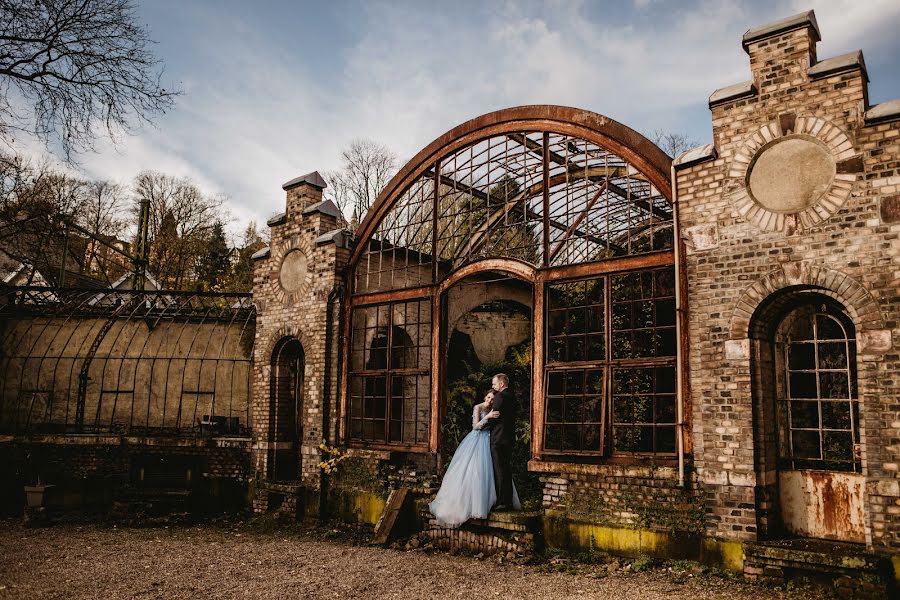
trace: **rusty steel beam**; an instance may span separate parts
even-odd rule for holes
[[[425,299],[431,296],[434,286],[422,286],[420,287],[397,290],[359,294],[352,297],[349,304],[353,307],[367,306],[398,301],[405,301],[419,299]]]
[[[553,260],[558,254],[581,222],[587,215],[593,207],[596,202],[607,190],[610,182],[606,180],[603,185],[590,200],[576,218],[570,227],[566,231],[553,250],[547,260],[547,264],[552,264]]]
[[[481,190],[460,182],[446,175],[441,174],[438,179],[441,183],[447,186],[471,195],[483,201],[489,201],[489,194]],[[576,230],[575,235],[586,238],[595,243],[606,245],[607,242],[601,238],[581,230]],[[546,217],[547,223],[554,228],[564,232],[568,229],[567,225],[559,221],[549,218],[549,213]],[[544,220],[545,216],[538,213],[526,206],[527,215],[529,219],[540,220]],[[558,175],[550,179],[550,187],[557,186],[564,176]],[[542,191],[543,185],[536,184],[528,189],[535,192],[531,196],[536,196],[538,191]],[[429,177],[435,175],[430,171],[426,171],[425,175]],[[521,193],[515,197],[517,198],[522,195]],[[439,206],[439,202],[436,206],[436,211]],[[477,249],[478,245],[472,248]],[[479,232],[483,228],[479,228]]]
[[[583,263],[549,268],[540,270],[537,277],[543,281],[551,281],[569,279],[575,279],[614,272],[634,270],[674,264],[674,253],[670,250],[659,252],[634,256],[626,256],[588,263]]]
[[[498,271],[508,273],[519,279],[532,283],[536,280],[537,269],[528,263],[515,259],[488,258],[469,263],[454,272],[439,284],[440,293],[444,292],[456,283],[467,277],[486,271]]]

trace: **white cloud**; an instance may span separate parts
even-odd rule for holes
[[[750,27],[815,7],[823,36],[819,55],[824,57],[862,47],[874,51],[890,39],[900,10],[897,0],[781,0],[763,5],[735,0],[656,4],[648,0],[634,0],[640,11],[628,14],[626,7],[556,0],[552,1],[421,8],[416,4],[375,3],[342,9],[356,36],[347,46],[322,47],[319,55],[302,56],[275,42],[265,29],[256,29],[225,11],[184,11],[196,35],[187,47],[197,55],[181,58],[198,70],[183,78],[186,92],[173,112],[114,149],[109,143],[82,159],[87,175],[128,181],[140,170],[153,169],[194,178],[207,192],[228,194],[236,232],[251,218],[260,221],[284,208],[283,182],[303,172],[336,168],[341,150],[355,137],[374,138],[408,159],[441,133],[468,119],[499,108],[532,103],[573,105],[600,112],[642,131],[665,128],[704,138],[683,120],[684,111],[704,111],[706,98],[714,89],[750,78],[748,60],[740,45],[740,35]],[[327,71],[318,65],[326,54],[330,61]]]

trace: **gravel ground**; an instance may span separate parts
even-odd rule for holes
[[[634,573],[605,564],[583,565],[565,561],[523,565],[437,553],[365,547],[362,535],[323,529],[270,529],[238,523],[160,528],[131,528],[86,524],[58,524],[46,529],[26,529],[16,522],[0,522],[0,599],[191,598],[376,598],[417,599],[439,597],[443,600],[467,598],[561,599],[565,598],[720,599],[744,598],[755,599],[816,597],[794,591],[788,593],[702,572],[699,568],[686,563]]]

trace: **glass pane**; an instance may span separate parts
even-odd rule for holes
[[[566,358],[567,361],[581,361],[585,360],[585,338],[581,335],[574,336],[570,335],[568,338],[568,355]]]
[[[675,307],[675,303],[674,299],[666,299],[656,301],[656,325],[661,326],[674,326],[676,318]]]
[[[822,398],[849,398],[848,376],[846,372],[819,372],[820,393]]]
[[[676,411],[675,396],[665,395],[667,396],[656,396],[656,423],[674,423],[676,420]]]
[[[590,332],[600,332],[604,331],[604,317],[605,319],[604,311],[602,306],[593,306],[588,309],[587,316],[587,323],[586,330]]]
[[[850,410],[851,411],[850,401],[822,401],[822,410],[823,428],[830,429],[838,429],[851,430]]]
[[[635,423],[652,423],[653,398],[650,396],[635,396],[631,398],[632,408],[632,417]]]
[[[602,397],[598,396],[589,396],[585,398],[583,406],[583,422],[589,422],[598,423],[601,421]]]
[[[613,404],[614,419],[616,423],[629,423],[633,422],[632,413],[632,406],[629,395],[622,397],[617,397]]]
[[[593,395],[601,395],[603,392],[603,370],[591,370],[587,372],[587,381],[586,394]]]
[[[566,312],[557,310],[555,311],[550,311],[548,315],[548,334],[551,336],[561,335],[565,332]]]
[[[567,311],[567,333],[584,333],[586,321],[584,308],[574,308]]]
[[[547,425],[545,429],[545,448],[551,450],[562,450],[562,426],[558,425]]]
[[[791,428],[819,428],[819,410],[818,408],[819,402],[812,400],[810,401],[794,401],[790,402],[791,412]]]
[[[617,332],[612,334],[612,350],[613,358],[620,359],[633,357],[635,355],[632,346],[631,335],[627,332]]]
[[[620,303],[613,304],[612,317],[612,324],[613,330],[619,330],[630,329],[634,326],[632,319],[632,304],[629,302],[622,302]]]
[[[789,341],[814,341],[813,322],[808,313],[808,309],[804,309],[804,314],[799,315],[791,327],[789,335]]]
[[[600,438],[600,425],[586,425],[583,429],[583,436],[582,440],[583,444],[582,450],[591,450],[596,451],[601,449]]]
[[[583,393],[584,372],[580,370],[566,371],[565,387],[567,395],[579,395]]]
[[[792,431],[791,435],[793,443],[793,457],[798,459],[807,458],[817,459],[820,458],[820,435],[818,431]]]
[[[571,423],[581,423],[584,421],[582,412],[584,404],[584,397],[579,395],[577,396],[566,396],[565,417],[566,422]]]
[[[565,338],[550,338],[548,346],[548,362],[562,362],[565,358],[565,354],[566,342]]]
[[[605,359],[605,336],[601,334],[599,335],[591,335],[586,338],[585,359],[595,361]]]
[[[848,368],[847,357],[847,347],[846,343],[840,342],[833,342],[829,343],[822,343],[818,345],[819,359],[819,369],[841,369],[845,370]]]
[[[666,356],[676,356],[676,332],[674,328],[667,328],[665,329],[657,329],[656,351],[655,356],[661,357]]]
[[[853,444],[851,432],[835,432],[827,431],[823,433],[824,437],[824,451],[826,460],[853,462]]]
[[[810,343],[794,343],[789,345],[789,357],[788,368],[792,370],[811,370],[816,368],[815,351],[815,345]]]
[[[564,390],[565,376],[563,372],[556,371],[548,373],[548,395],[560,395],[564,394]]]
[[[655,370],[656,382],[656,391],[659,393],[675,393],[676,377],[675,366],[670,367],[660,367]]]
[[[836,319],[830,316],[822,314],[816,315],[817,333],[817,340],[845,340],[847,336],[843,328]]]
[[[656,433],[657,437],[656,444],[656,451],[666,453],[675,453],[676,449],[676,428],[674,427],[656,427]]]
[[[632,274],[617,275],[612,278],[612,290],[611,294],[613,302],[632,299],[636,297],[640,298],[640,291],[641,283],[639,274],[631,273]]]
[[[818,396],[816,385],[816,373],[794,372],[789,374],[789,396],[792,398],[805,398],[816,399]]]
[[[653,452],[653,427],[630,426],[624,427],[616,427],[615,436],[615,450],[619,452]]]
[[[562,398],[547,398],[547,423],[562,423],[563,417],[563,406],[564,402]]]
[[[572,425],[563,426],[563,449],[568,450],[576,450],[580,449],[580,426]]]

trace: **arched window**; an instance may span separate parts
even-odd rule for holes
[[[825,298],[818,302],[801,305],[790,312],[780,326],[782,342],[783,384],[779,407],[779,452],[784,468],[859,472],[861,464],[857,450],[859,442],[859,406],[857,386],[855,330],[852,323],[838,305]]]

